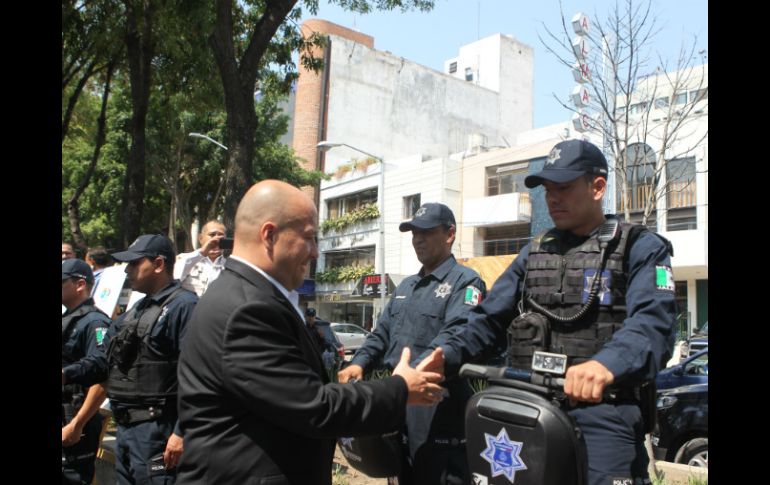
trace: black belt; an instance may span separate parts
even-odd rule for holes
[[[171,414],[169,408],[161,406],[150,406],[146,408],[113,408],[113,416],[116,422],[117,423],[123,426],[128,426],[139,423],[156,420],[165,415],[167,416]]]

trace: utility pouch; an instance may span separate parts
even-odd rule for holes
[[[522,313],[512,321],[507,331],[508,343],[508,353],[509,365],[527,368],[531,365],[533,355],[535,351],[548,351],[550,343],[550,327],[548,319],[542,314],[531,312]]]
[[[130,325],[122,328],[116,337],[110,341],[107,353],[108,361],[110,366],[116,365],[123,373],[127,373],[137,356],[141,340],[138,334],[136,325]]]

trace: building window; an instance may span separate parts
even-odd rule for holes
[[[369,246],[343,251],[324,252],[325,258],[325,262],[324,266],[326,271],[335,268],[350,266],[355,266],[362,267],[375,265],[375,246]]]
[[[708,100],[708,88],[704,88],[702,89],[690,91],[690,102],[693,103],[704,100]]]
[[[672,231],[697,229],[697,220],[695,208],[696,202],[695,157],[688,157],[668,161],[666,165],[667,181],[667,230]]]
[[[403,198],[403,220],[411,219],[421,204],[421,194],[414,194]]]
[[[654,104],[655,108],[660,109],[664,109],[668,107],[669,105],[669,98],[667,97],[663,97],[655,99]]]
[[[457,62],[451,62],[449,66],[449,73],[452,74],[456,72],[457,70]]]
[[[327,219],[335,219],[347,213],[355,210],[364,205],[368,204],[377,203],[377,189],[373,188],[364,191],[338,198],[326,200],[327,208]]]
[[[471,68],[469,67],[465,69],[465,80],[468,81],[473,81],[473,72]]]
[[[654,193],[655,173],[655,154],[651,147],[642,143],[637,143],[628,146],[622,155],[622,164],[625,168],[625,177],[627,184],[627,194],[623,193],[622,176],[617,176],[617,212],[624,212],[627,208],[631,211],[643,211],[650,204],[654,210],[656,197]]]
[[[666,165],[667,179],[667,205],[669,209],[675,208],[692,207],[696,205],[695,159],[694,157],[688,157],[677,159],[669,160]]]
[[[680,93],[675,96],[674,97],[674,103],[675,105],[684,104],[687,102],[687,92],[682,92],[684,93]]]
[[[510,193],[527,193],[528,191],[524,184],[524,180],[528,174],[528,162],[490,167],[486,168],[486,185],[487,189],[486,196],[493,196]]]
[[[484,256],[518,254],[524,246],[531,241],[530,230],[530,224],[516,224],[510,226],[485,228],[483,238]]]

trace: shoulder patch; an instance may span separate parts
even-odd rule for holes
[[[483,295],[482,297],[482,292],[478,289],[472,286],[469,286],[465,288],[464,304],[474,306],[478,305],[482,301]]]
[[[107,333],[107,327],[99,327],[95,329],[95,333],[97,346],[101,346]]]
[[[675,286],[673,274],[671,268],[667,266],[656,266],[656,285],[658,290],[663,291],[675,291]]]

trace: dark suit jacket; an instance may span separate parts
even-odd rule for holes
[[[201,298],[189,323],[178,367],[180,420],[184,435],[184,449],[177,483],[237,484],[330,484],[335,437],[379,434],[400,427],[404,422],[408,387],[401,377],[393,377],[380,381],[340,385],[329,383],[321,357],[307,328],[288,300],[262,275],[241,262],[228,258],[224,271]]]

